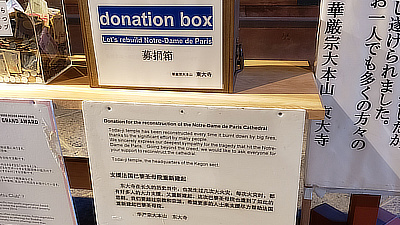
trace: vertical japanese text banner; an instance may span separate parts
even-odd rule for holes
[[[399,67],[400,15],[400,0],[357,0],[345,1],[324,0],[321,4],[321,17],[320,22],[316,74],[318,85],[325,109],[325,120],[313,122],[310,134],[309,162],[306,182],[311,185],[329,188],[339,188],[355,190],[361,189],[396,192],[400,191],[400,122],[400,88]]]

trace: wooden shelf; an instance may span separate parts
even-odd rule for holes
[[[51,99],[55,102],[57,107],[68,108],[80,108],[82,100],[128,102],[145,103],[158,103],[192,105],[227,106],[246,107],[269,108],[294,109],[303,109],[307,111],[307,118],[312,120],[323,119],[324,115],[324,110],[320,100],[313,76],[312,72],[302,67],[290,66],[252,66],[247,68],[237,77],[235,86],[236,94],[184,92],[158,91],[115,89],[89,88],[87,76],[69,80],[62,81],[49,85],[0,84],[0,97],[11,98],[24,98]]]

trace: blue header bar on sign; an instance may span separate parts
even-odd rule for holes
[[[160,30],[213,30],[213,6],[98,6],[100,29],[137,29]]]

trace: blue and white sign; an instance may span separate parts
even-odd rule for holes
[[[223,89],[222,58],[222,0],[216,2],[210,0],[170,1],[150,0],[152,1],[138,0],[133,1],[127,0],[112,1],[108,0],[89,0],[89,7],[98,76],[98,85],[103,86],[119,86],[169,88],[218,89]]]

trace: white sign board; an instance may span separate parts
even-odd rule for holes
[[[11,25],[9,17],[9,13],[8,13],[6,1],[2,0],[0,0],[0,36],[13,36]]]
[[[167,105],[84,102],[84,112],[97,219],[100,224],[127,224],[127,222],[137,224],[223,224],[227,225],[258,224],[265,223],[279,225],[295,224],[300,171],[300,163],[305,112],[301,110],[290,110]]]
[[[71,225],[76,224],[75,216],[70,194],[59,143],[53,114],[51,101],[33,100],[8,100],[0,99],[0,224],[60,224]]]
[[[222,60],[222,0],[215,1],[209,0],[176,0],[172,1],[158,0],[88,0],[89,8],[99,85],[145,87],[217,89],[223,89]]]
[[[324,0],[322,4],[318,52],[318,62],[316,74],[323,102],[326,111],[325,120],[312,122],[307,179],[307,184],[329,188],[338,188],[356,190],[366,190],[400,192],[400,94],[399,65],[400,1],[386,0],[361,0],[341,1]]]

